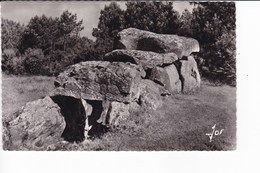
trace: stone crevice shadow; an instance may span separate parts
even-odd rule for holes
[[[85,109],[80,99],[77,99],[73,97],[57,95],[50,98],[61,108],[61,113],[65,120],[66,124],[65,128],[61,136],[65,140],[69,142],[74,142],[78,143],[84,141],[85,139],[85,127],[87,122],[89,126],[93,126],[92,127],[88,132],[88,136],[92,138],[97,137],[98,137],[107,131],[106,127],[97,122],[97,121],[100,117],[103,110],[102,105],[102,101],[97,101],[85,100],[93,107],[93,111],[92,111],[90,116],[88,118],[86,115]]]
[[[91,114],[88,118],[88,125],[92,127],[91,128],[88,132],[88,134],[91,138],[100,137],[100,136],[108,131],[108,129],[104,124],[103,126],[102,122],[98,122],[98,121],[101,117],[101,115],[104,109],[103,106],[103,101],[97,100],[86,100],[87,103],[91,105],[93,109]]]

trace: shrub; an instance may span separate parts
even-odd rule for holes
[[[2,68],[3,72],[8,73],[6,74],[11,74],[20,75],[25,73],[24,66],[24,57],[20,56],[18,52],[16,50],[12,49],[7,49],[3,51],[2,58]]]
[[[32,49],[30,48],[26,50],[24,56],[25,56],[24,65],[24,66],[26,73],[34,75],[38,75],[42,74],[43,66],[42,68],[43,63],[44,65],[45,59],[44,55],[41,49]]]
[[[54,76],[58,75],[60,72],[64,71],[66,67],[73,64],[73,61],[75,56],[74,52],[68,49],[67,51],[59,51],[61,50],[51,51],[50,54],[46,57],[46,61],[43,64],[43,69],[42,73],[43,75]]]
[[[3,51],[2,54],[2,69],[3,71],[7,71],[8,72],[10,68],[10,62],[16,55],[15,50],[13,49],[7,49]]]

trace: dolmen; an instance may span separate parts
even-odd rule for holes
[[[196,62],[192,54],[199,51],[199,44],[197,40],[190,38],[173,35],[158,34],[133,28],[128,28],[119,32],[114,44],[114,51],[107,53],[104,57],[104,61],[88,61],[75,64],[71,66],[57,76],[54,82],[55,88],[48,96],[28,103],[8,119],[3,119],[3,139],[4,149],[15,150],[48,150],[54,144],[63,140],[70,142],[82,142],[88,137],[94,137],[99,136],[111,128],[120,127],[121,124],[128,124],[128,118],[134,114],[138,114],[143,117],[147,111],[154,111],[160,107],[163,103],[163,98],[170,95],[196,92],[200,85],[200,76]]]

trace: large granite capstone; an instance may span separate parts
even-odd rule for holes
[[[118,35],[114,45],[115,49],[139,50],[147,51],[151,51],[159,53],[175,53],[178,57],[187,56],[191,54],[193,52],[199,52],[199,45],[198,41],[192,38],[189,38],[176,35],[158,34],[152,32],[141,30],[134,28],[127,28],[129,29],[125,29],[118,33]]]
[[[88,61],[73,65],[58,76],[55,81],[55,85],[57,88],[50,95],[61,95],[68,96],[80,99],[93,100],[106,100],[124,102],[129,102],[133,100],[138,98],[138,85],[140,80],[142,76],[145,76],[145,72],[138,66],[130,63],[116,62],[111,63],[104,61]]]

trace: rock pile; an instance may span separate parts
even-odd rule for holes
[[[132,28],[129,28],[119,32],[115,45],[115,50],[106,54],[103,61],[91,61],[83,62],[73,65],[58,76],[54,82],[56,89],[50,93],[50,95],[42,99],[29,103],[24,107],[22,112],[13,120],[8,122],[6,140],[11,140],[10,146],[26,146],[28,142],[32,143],[31,148],[36,149],[46,149],[49,144],[61,137],[70,142],[80,142],[84,140],[86,136],[93,136],[98,135],[106,131],[110,127],[120,125],[121,122],[126,121],[130,114],[136,113],[141,110],[154,110],[161,106],[163,97],[169,95],[182,92],[186,93],[195,91],[200,85],[200,76],[198,71],[196,62],[191,54],[199,51],[199,44],[195,39],[177,36],[178,35],[167,35],[157,34]]]

